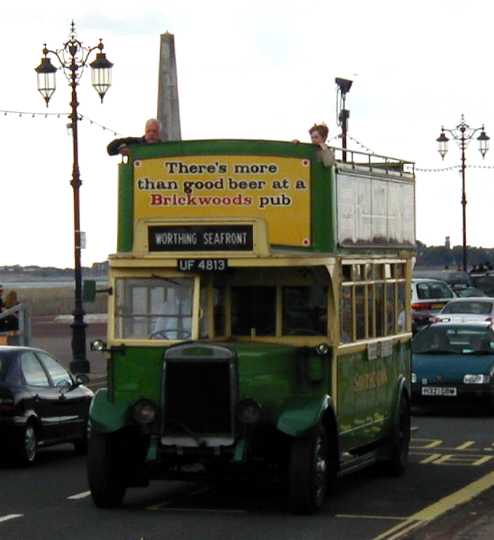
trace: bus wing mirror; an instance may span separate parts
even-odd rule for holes
[[[83,301],[87,303],[91,303],[95,301],[96,297],[96,281],[94,280],[84,280],[83,285]]]
[[[94,302],[96,298],[96,294],[102,293],[106,293],[110,295],[112,294],[112,289],[111,287],[103,289],[96,289],[96,280],[84,280],[83,285],[83,289],[82,293],[83,297],[83,302],[90,303]]]

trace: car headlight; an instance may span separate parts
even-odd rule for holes
[[[490,377],[489,375],[479,374],[466,374],[464,377],[463,382],[466,384],[485,384],[490,382]]]
[[[157,414],[157,410],[155,405],[151,401],[147,400],[141,400],[134,404],[132,411],[132,416],[136,423],[143,425],[151,424],[155,421]]]
[[[251,425],[255,424],[260,420],[261,414],[261,407],[257,402],[252,399],[245,399],[238,404],[237,411],[237,417],[240,422],[244,424]]]
[[[411,375],[411,381],[413,384],[417,383],[417,378],[416,373],[412,372]]]

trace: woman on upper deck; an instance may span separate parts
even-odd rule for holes
[[[333,151],[327,146],[326,142],[329,132],[328,127],[323,123],[319,124],[315,124],[309,129],[309,133],[311,137],[311,142],[319,147],[318,152],[321,161],[325,167],[330,167],[335,164],[335,157]],[[300,142],[299,140],[293,140],[292,142],[296,144]]]

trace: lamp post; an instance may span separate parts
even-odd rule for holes
[[[345,163],[347,160],[347,154],[346,150],[347,146],[348,120],[350,115],[350,111],[346,109],[346,94],[350,91],[353,81],[337,77],[335,80],[337,86],[336,109],[337,122],[341,129],[342,146],[343,150],[342,155],[342,159]]]
[[[81,242],[80,219],[80,206],[79,191],[81,184],[79,165],[78,136],[78,107],[77,88],[79,81],[92,53],[97,50],[95,59],[89,64],[92,70],[92,84],[99,95],[102,103],[105,95],[111,84],[111,69],[113,65],[106,57],[102,40],[95,47],[85,47],[76,37],[74,22],[72,20],[69,38],[60,49],[52,50],[48,49],[45,44],[42,51],[43,55],[41,62],[36,68],[38,89],[45,101],[47,107],[56,87],[56,73],[57,69],[51,62],[50,57],[54,57],[62,69],[71,89],[70,114],[73,144],[73,161],[71,185],[73,189],[74,234],[74,262],[75,302],[73,314],[72,333],[72,349],[73,359],[70,364],[71,371],[75,373],[88,373],[90,367],[86,355],[86,326],[82,301]]]
[[[474,135],[480,131],[477,141],[479,142],[479,151],[484,159],[489,147],[489,142],[490,138],[486,135],[484,125],[478,128],[472,128],[465,122],[464,115],[461,115],[460,123],[454,128],[450,129],[442,127],[440,135],[437,139],[438,145],[438,151],[443,160],[447,153],[449,139],[446,134],[449,134],[453,140],[458,141],[461,154],[462,195],[461,203],[462,205],[462,233],[463,251],[462,255],[463,263],[463,269],[466,273],[468,267],[467,250],[466,225],[466,209],[467,201],[466,196],[465,181],[466,161],[465,152],[469,142],[473,139]]]

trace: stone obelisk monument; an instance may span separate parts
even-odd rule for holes
[[[175,52],[174,35],[167,32],[160,36],[160,55],[159,72],[158,95],[157,117],[161,124],[161,133],[162,139],[166,141],[177,140],[181,140],[180,118],[177,75]]]

